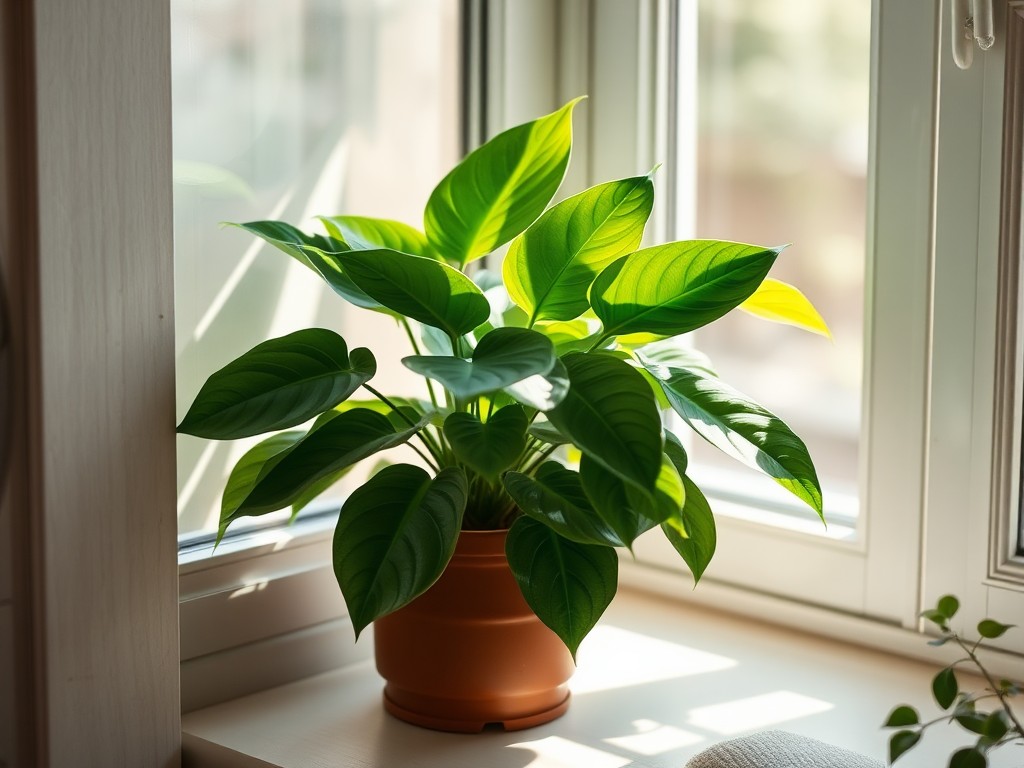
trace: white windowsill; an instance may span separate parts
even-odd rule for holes
[[[526,731],[463,735],[439,733],[401,723],[383,712],[380,701],[382,682],[368,661],[187,714],[183,719],[186,766],[200,767],[347,768],[528,768],[681,768],[689,757],[716,742],[767,728],[778,728],[824,740],[881,759],[885,756],[887,734],[878,726],[895,704],[910,703],[931,717],[930,682],[937,666],[710,610],[623,587],[602,622],[579,650],[579,669],[573,681],[574,700],[568,714],[550,724]],[[919,746],[900,760],[900,768],[937,768],[956,746],[968,743],[968,735],[958,728],[940,726],[930,729]],[[1003,748],[990,758],[990,768],[1022,768],[1024,749]],[[982,685],[969,678],[962,687]]]

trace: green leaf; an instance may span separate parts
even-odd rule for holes
[[[529,326],[539,320],[573,320],[589,308],[588,291],[597,274],[617,258],[635,250],[639,244],[654,202],[654,187],[650,176],[641,176],[601,184],[560,202],[547,211],[518,238],[513,241],[503,263],[503,275],[510,296],[529,316]]]
[[[717,539],[716,525],[712,511],[705,497],[696,484],[684,475],[682,479],[685,491],[685,502],[682,510],[678,514],[680,525],[672,518],[661,525],[662,530],[669,542],[682,558],[693,575],[696,586],[713,557],[716,549]]]
[[[523,231],[542,213],[558,189],[568,163],[572,140],[571,115],[578,98],[551,114],[510,129],[493,138],[471,153],[444,178],[431,194],[424,215],[425,233],[433,248],[449,260],[464,264],[485,255]]]
[[[376,373],[376,362],[368,349],[354,349],[350,357],[344,340],[332,331],[315,328],[300,331],[261,343],[209,377],[178,428],[177,432],[218,440],[236,439],[297,425],[340,403]]]
[[[707,376],[717,378],[718,374],[707,355],[689,345],[686,339],[678,338],[672,338],[647,344],[637,349],[635,354],[649,370],[666,370],[670,368],[684,368],[697,371]]]
[[[551,370],[544,374],[537,374],[524,379],[505,388],[504,392],[519,402],[540,411],[547,412],[557,406],[565,397],[569,389],[569,380],[568,373],[562,361],[556,358],[555,363]]]
[[[666,430],[665,434],[664,453],[670,460],[676,469],[680,476],[684,476],[688,466],[688,456],[679,438],[673,433]]]
[[[582,544],[564,539],[545,525],[527,517],[521,517],[511,526],[506,543],[506,552],[510,567],[526,601],[541,621],[560,637],[575,658],[580,643],[594,626],[613,598],[617,587],[618,558],[614,550],[608,547]]]
[[[582,451],[606,468],[643,491],[652,493],[661,470],[662,432],[659,413],[653,394],[641,375],[627,363],[605,353],[571,353],[563,358],[570,380],[570,388],[563,401],[547,413],[550,422]]]
[[[952,618],[957,612],[960,606],[958,599],[952,595],[945,595],[938,600],[937,607],[938,612],[948,620]]]
[[[933,678],[932,685],[933,695],[937,704],[943,709],[948,709],[954,702],[959,691],[958,685],[953,668],[949,667],[942,670]]]
[[[491,415],[487,422],[483,423],[473,414],[462,412],[451,413],[444,422],[444,433],[457,459],[485,477],[493,478],[514,464],[526,446],[526,432],[528,421],[523,406],[513,404],[502,408]]]
[[[597,336],[585,320],[579,319],[565,322],[539,322],[534,325],[534,329],[542,333],[550,339],[555,347],[556,353],[560,356],[572,351],[585,352],[597,341]]]
[[[984,728],[987,717],[985,713],[969,711],[954,716],[957,723],[967,730],[978,735],[984,735]]]
[[[1001,710],[997,710],[988,715],[983,726],[983,735],[995,743],[1004,737],[1010,729],[1011,723],[1009,722],[1005,711]]]
[[[333,540],[334,570],[357,635],[373,621],[406,605],[429,588],[440,576],[454,552],[468,495],[468,484],[462,468],[445,468],[433,479],[421,468],[403,463],[385,468],[352,494],[341,509]]]
[[[400,314],[441,329],[453,337],[465,334],[486,320],[490,311],[487,300],[473,282],[460,272],[439,261],[386,249],[349,251],[335,255],[346,273],[360,289],[384,306]]]
[[[428,420],[425,416],[415,428],[397,429],[387,417],[366,409],[355,409],[344,413],[331,412],[324,415],[332,417],[314,425],[306,435],[291,448],[268,463],[249,493],[230,515],[230,519],[248,515],[259,515],[289,506],[322,480],[375,453],[404,443]],[[230,521],[222,518],[222,525]]]
[[[294,521],[301,511],[319,496],[328,490],[352,471],[356,465],[354,464],[346,467],[331,475],[325,477],[310,486],[302,492],[296,500],[291,503],[291,521]]]
[[[760,318],[779,323],[791,325],[828,338],[832,338],[830,330],[818,311],[800,290],[790,284],[771,278],[766,278],[753,294],[739,305],[740,309]]]
[[[586,454],[580,460],[580,479],[591,506],[614,531],[621,544],[630,548],[637,537],[656,526],[665,513],[664,505],[659,506],[651,496],[638,492],[617,476],[609,472]]]
[[[946,632],[948,625],[948,618],[945,613],[937,609],[926,609],[918,614],[923,618],[933,623]]]
[[[274,435],[262,441],[247,451],[236,463],[229,475],[222,497],[220,519],[217,538],[219,544],[234,513],[249,494],[267,468],[274,465],[280,459],[281,455],[289,450],[306,435],[304,431],[291,431]]]
[[[978,633],[984,638],[989,639],[994,639],[1002,636],[1008,630],[1017,625],[1006,625],[992,619],[984,619],[978,624],[977,629]]]
[[[889,760],[890,764],[895,762],[898,758],[918,743],[921,735],[919,731],[902,730],[895,733],[890,737],[889,744]]]
[[[285,222],[273,221],[256,221],[232,225],[254,234],[306,266],[323,279],[335,293],[356,306],[390,314],[391,312],[356,286],[346,274],[336,259],[336,253],[348,250],[348,245],[338,240],[320,235],[310,235]]]
[[[694,370],[650,365],[641,357],[648,370],[659,379],[674,410],[699,434],[709,442],[746,465],[767,475],[810,506],[823,519],[821,490],[811,458],[802,440],[779,418],[717,378],[708,377]]]
[[[894,708],[884,723],[882,727],[900,727],[910,725],[915,725],[920,723],[919,715],[915,709],[906,705],[902,705]]]
[[[952,754],[947,768],[984,768],[988,765],[986,756],[976,748],[970,747],[966,747],[958,750]]]
[[[619,259],[603,270],[591,286],[590,299],[593,309],[603,323],[604,334],[610,336],[643,332],[670,336],[689,332],[712,322],[740,304],[758,288],[781,250],[720,241],[700,240],[671,243],[641,250]]]
[[[571,441],[546,420],[539,420],[530,425],[528,429],[529,434],[544,443],[556,446],[568,444]]]
[[[392,220],[357,216],[320,217],[329,234],[336,239],[344,242],[352,249],[363,250],[387,249],[429,258],[436,259],[437,256],[430,247],[424,234],[415,228],[401,222]]]
[[[629,523],[622,519],[630,513],[626,510],[617,511],[618,517],[611,521],[595,510],[584,491],[580,474],[565,468],[557,462],[547,461],[539,467],[534,478],[520,472],[508,472],[503,479],[503,484],[511,497],[525,514],[549,527],[561,536],[579,543],[612,546],[628,546],[636,535],[636,522],[632,526],[634,531],[629,539]],[[625,536],[619,531],[623,526],[627,532]]]
[[[440,382],[458,398],[467,398],[505,388],[529,377],[549,373],[556,362],[553,346],[545,336],[531,330],[519,328],[498,328],[485,335],[477,346],[470,362],[454,356],[412,356],[403,358],[402,362],[409,369]]]

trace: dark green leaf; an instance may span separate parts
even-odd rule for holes
[[[584,491],[579,474],[565,468],[557,462],[549,461],[539,467],[534,478],[518,472],[508,472],[503,479],[505,489],[523,512],[530,517],[544,524],[563,537],[580,543],[613,546],[619,546],[631,543],[631,539],[625,539],[614,526],[594,509]]]
[[[902,705],[894,708],[884,723],[882,727],[900,727],[910,725],[915,725],[920,723],[919,715],[915,709],[906,705]]]
[[[903,730],[895,733],[890,737],[889,744],[889,762],[894,763],[901,756],[910,749],[917,744],[921,736],[920,731]]]
[[[959,691],[958,685],[953,668],[949,667],[939,672],[934,678],[932,682],[932,689],[935,700],[942,709],[948,709],[954,702]]]
[[[705,376],[698,371],[682,368],[666,368],[654,365],[646,367],[660,381],[675,411],[700,435],[727,454],[772,478],[823,516],[821,490],[811,458],[802,440],[780,419],[746,396],[733,389],[719,379]]]
[[[502,408],[491,415],[487,422],[483,423],[474,415],[463,412],[451,413],[444,422],[444,433],[450,444],[456,458],[480,474],[492,478],[512,466],[525,448],[528,422],[524,409],[517,403]]]
[[[234,466],[228,478],[222,497],[220,520],[217,538],[217,544],[222,539],[228,524],[233,518],[234,513],[249,494],[261,476],[280,459],[281,455],[289,450],[306,434],[302,431],[291,431],[277,434],[263,440],[245,453]]]
[[[613,598],[617,587],[618,557],[612,548],[578,543],[564,539],[545,525],[527,517],[520,517],[509,531],[506,548],[509,564],[526,601],[540,619],[560,637],[575,658],[579,644],[594,626]]]
[[[589,308],[588,291],[597,274],[618,257],[634,251],[639,244],[654,201],[653,183],[649,175],[605,183],[568,198],[549,209],[512,244],[503,262],[503,274],[510,296],[529,316],[529,325],[539,320],[573,320]]]
[[[696,484],[684,475],[682,479],[685,491],[685,505],[678,515],[679,523],[671,518],[661,526],[666,538],[683,559],[694,577],[695,585],[699,581],[714,555],[717,543],[716,525],[712,511],[705,497]]]
[[[519,328],[499,328],[490,332],[479,342],[470,361],[451,356],[410,356],[401,360],[406,367],[420,374],[441,382],[447,389],[460,398],[468,398],[507,387],[535,375],[546,375],[556,363],[553,346],[545,336],[531,330]]]
[[[649,333],[671,336],[695,330],[717,319],[741,303],[756,290],[782,250],[720,241],[699,240],[671,243],[641,250],[621,258],[605,268],[592,284],[590,301],[606,335]]]
[[[636,492],[619,477],[609,472],[585,453],[580,462],[580,478],[591,507],[616,533],[617,538],[625,547],[630,547],[638,536],[656,526],[667,512],[664,501],[660,504],[648,494]],[[680,506],[682,501],[680,484]]]
[[[459,271],[435,260],[387,249],[348,251],[335,255],[345,272],[360,289],[384,306],[400,314],[443,330],[451,336],[460,336],[472,330],[486,320],[489,314],[488,302],[476,285]]]
[[[330,412],[331,419],[316,423],[305,436],[287,451],[277,456],[272,464],[268,462],[247,496],[230,515],[230,519],[247,515],[259,515],[289,506],[322,480],[369,456],[407,441],[418,430],[413,428],[397,429],[386,416],[364,409],[355,409],[344,413]],[[427,422],[424,416],[419,427]],[[222,519],[222,525],[229,521]]]
[[[945,595],[938,600],[937,607],[938,612],[945,616],[947,620],[952,618],[958,612],[960,604],[958,600],[955,596],[949,595]]]
[[[666,431],[665,436],[664,452],[672,462],[680,476],[684,476],[688,466],[688,457],[684,448],[678,437],[673,433]]]
[[[977,631],[983,638],[990,639],[994,639],[1000,637],[1008,630],[1017,625],[1006,625],[992,619],[984,619],[978,624]]]
[[[425,233],[433,248],[447,259],[463,264],[483,256],[519,234],[541,214],[556,192],[567,167],[572,140],[571,114],[578,98],[554,113],[503,132],[472,152],[444,178],[431,194],[424,215]]]
[[[419,256],[436,259],[436,255],[430,247],[424,234],[413,227],[398,221],[358,216],[337,216],[333,217],[320,217],[329,234],[336,239],[345,242],[351,249],[364,250],[387,249]]]
[[[953,753],[948,764],[948,768],[984,768],[988,765],[986,756],[982,752],[975,748],[965,747]]]
[[[334,534],[333,555],[335,573],[357,635],[373,621],[407,604],[430,587],[441,574],[454,552],[468,495],[468,484],[462,468],[445,468],[433,480],[422,468],[401,464],[385,468],[352,494],[342,508]]]
[[[955,720],[965,729],[973,733],[980,735],[984,734],[984,727],[987,716],[986,714],[972,711],[966,711],[961,714],[955,715]]]
[[[988,715],[983,726],[983,735],[990,739],[993,743],[997,742],[1007,734],[1012,724],[1003,710],[997,710]]]
[[[356,465],[352,464],[331,475],[325,477],[313,484],[301,493],[291,504],[291,520],[293,521],[301,511],[319,496],[331,488],[353,470]]]
[[[659,413],[653,396],[642,376],[626,362],[604,353],[572,353],[562,358],[570,378],[570,388],[563,401],[547,414],[551,423],[580,449],[606,468],[644,492],[652,493],[661,470],[662,432]]]
[[[351,360],[344,340],[332,331],[314,328],[300,331],[261,343],[209,377],[178,428],[178,432],[206,438],[224,440],[245,437],[294,426],[310,419],[342,401],[376,373],[376,363],[369,350],[361,348],[352,351]]]
[[[528,432],[530,435],[549,445],[564,445],[570,443],[570,440],[546,420],[539,420],[530,425]]]
[[[356,306],[386,313],[392,313],[378,302],[368,296],[349,279],[335,258],[337,253],[348,249],[348,245],[336,239],[319,235],[310,235],[285,222],[273,221],[257,221],[233,225],[256,235],[309,268],[318,275],[340,296]]]

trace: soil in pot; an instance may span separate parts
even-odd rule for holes
[[[389,713],[410,723],[439,730],[477,733],[492,724],[514,731],[546,723],[564,714],[569,703],[568,681],[575,669],[571,655],[560,639],[533,614],[521,594],[504,556],[505,531],[462,531],[453,558],[440,578],[429,590],[407,606],[375,622],[374,634],[377,669],[386,681],[383,704]]]

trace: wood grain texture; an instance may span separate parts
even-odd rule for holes
[[[45,656],[49,765],[54,766],[167,766],[179,763],[179,744],[174,409],[173,297],[169,19],[167,0],[105,0],[93,3],[35,0],[39,213],[39,331],[41,426],[43,501]]]

